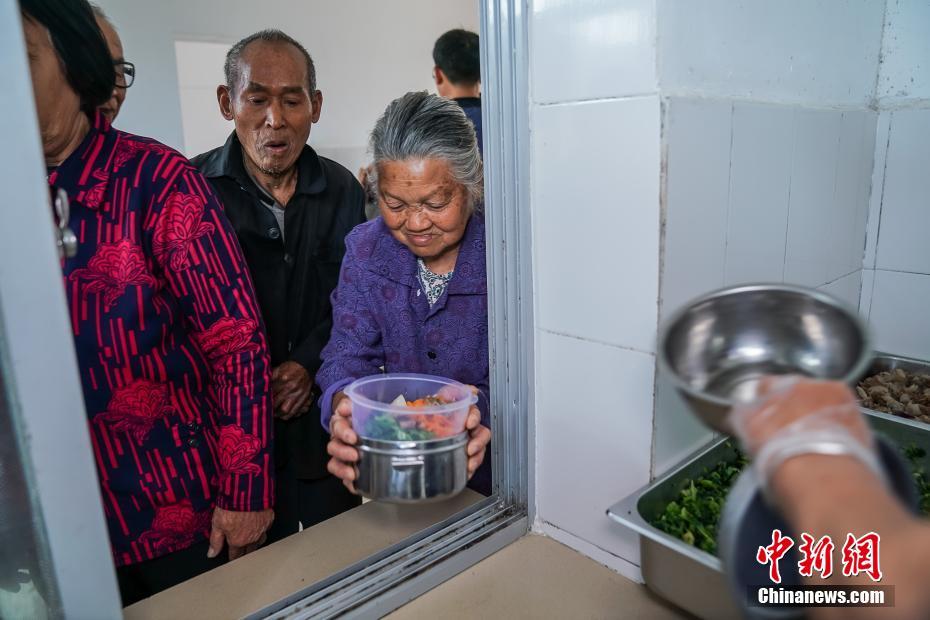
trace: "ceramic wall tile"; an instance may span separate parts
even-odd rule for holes
[[[604,513],[609,506],[649,481],[653,409],[654,356],[552,334],[537,330],[538,357],[536,414],[537,458],[537,513],[539,518],[630,562],[639,563],[638,535],[616,526]]]
[[[532,187],[535,232],[536,312],[538,326],[553,331],[645,351],[653,351],[657,318],[659,241],[659,103],[656,97],[537,107],[534,112]]]

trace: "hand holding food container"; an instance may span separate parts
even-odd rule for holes
[[[330,472],[342,479],[349,489],[372,499],[402,503],[439,500],[453,496],[463,489],[468,479],[483,461],[485,449],[490,439],[490,431],[481,425],[475,388],[441,377],[412,374],[384,374],[362,378],[349,385],[343,393],[334,398],[334,414],[330,422],[331,436],[328,451],[332,458],[328,466]]]

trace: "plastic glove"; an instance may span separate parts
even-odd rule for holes
[[[761,382],[757,399],[752,402],[735,406],[730,414],[729,421],[743,447],[750,455],[762,486],[766,487],[778,467],[790,458],[806,454],[844,455],[859,459],[883,478],[884,474],[877,455],[873,436],[850,389],[841,382],[813,380],[797,376],[772,376]]]

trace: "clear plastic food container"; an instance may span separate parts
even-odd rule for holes
[[[353,428],[359,436],[356,490],[370,499],[399,503],[415,503],[442,500],[453,496],[464,489],[467,479],[467,434],[465,424],[470,406],[477,402],[477,397],[468,386],[442,377],[414,374],[387,374],[368,377],[355,381],[344,391],[353,403]]]
[[[395,373],[369,376],[355,381],[346,388],[345,393],[352,402],[352,421],[355,432],[362,438],[386,441],[427,441],[448,438],[464,432],[469,407],[477,402],[477,397],[468,386],[456,381],[437,376]]]

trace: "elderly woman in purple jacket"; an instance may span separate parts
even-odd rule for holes
[[[410,372],[445,376],[476,387],[479,395],[478,406],[471,409],[467,424],[471,437],[467,447],[472,488],[489,495],[491,489],[490,462],[482,464],[489,439],[489,372],[484,220],[479,210],[483,192],[483,171],[473,126],[455,102],[422,92],[411,92],[391,103],[372,131],[371,142],[374,159],[369,180],[379,203],[380,217],[355,228],[346,238],[346,251],[337,288],[332,297],[334,323],[330,341],[322,352],[323,363],[315,379],[324,393],[321,399],[322,423],[331,431],[329,470],[354,491],[357,436],[351,428],[351,403],[342,390],[355,379],[381,372]]]

